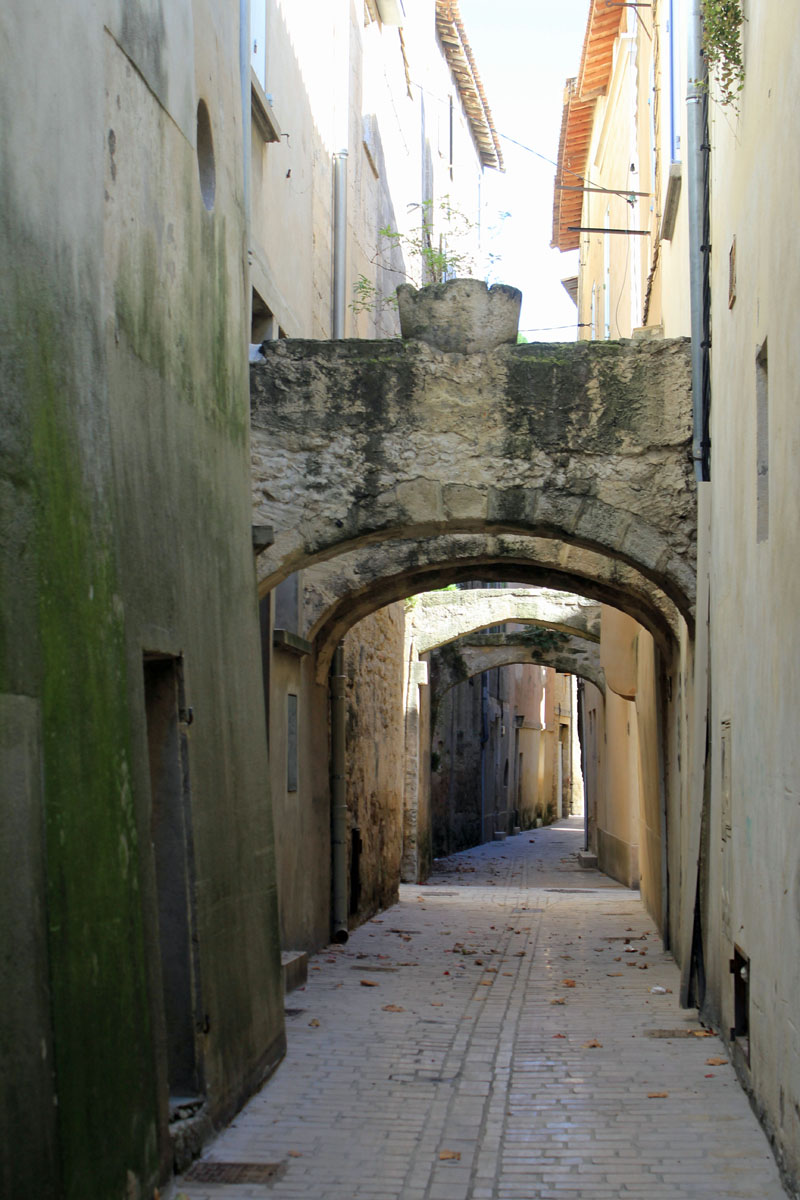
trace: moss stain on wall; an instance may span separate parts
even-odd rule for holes
[[[86,466],[73,423],[82,403],[63,361],[70,351],[55,333],[58,321],[42,308],[42,291],[26,306],[30,322],[24,387],[30,403],[38,560],[42,585],[38,608],[48,883],[47,906],[59,1130],[65,1197],[123,1196],[127,1170],[142,1179],[154,1179],[156,1168],[156,1098],[138,876],[138,848],[130,781],[124,647],[109,530],[103,527],[96,487],[105,464]]]

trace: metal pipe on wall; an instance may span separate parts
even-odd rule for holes
[[[481,674],[481,724],[480,747],[480,799],[481,809],[480,840],[482,844],[486,839],[485,831],[486,809],[486,748],[489,738],[488,702],[489,676],[488,671]]]
[[[705,406],[705,374],[708,333],[708,316],[705,297],[707,244],[705,182],[708,151],[706,105],[708,82],[707,65],[702,50],[703,23],[700,0],[692,0],[688,35],[687,90],[688,199],[690,274],[692,383],[693,395],[693,430],[692,453],[697,483],[708,479]]]
[[[330,678],[331,716],[331,830],[332,852],[332,940],[342,945],[349,939],[348,926],[347,831],[348,813],[346,787],[346,724],[347,704],[343,646],[340,642],[335,652]]]
[[[333,226],[333,294],[332,335],[334,339],[343,339],[345,334],[346,297],[347,186],[347,167],[348,151],[343,149],[334,154],[334,203]]]

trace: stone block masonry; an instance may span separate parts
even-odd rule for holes
[[[475,542],[473,561],[494,561],[512,556],[497,540],[502,537],[558,543],[583,556],[580,566],[564,567],[557,586],[591,595],[593,581],[603,585],[602,599],[629,609],[636,591],[637,617],[654,626],[662,619],[658,599],[643,596],[649,587],[675,605],[691,627],[694,599],[695,497],[687,448],[690,433],[689,348],[685,341],[509,345],[475,354],[444,353],[420,341],[318,342],[284,340],[264,346],[266,361],[251,367],[252,454],[255,520],[275,527],[275,543],[259,557],[260,587],[266,592],[295,569],[333,561],[366,547],[382,554],[383,578],[408,569],[403,545],[416,546],[415,569],[422,569],[431,554],[448,554],[440,538],[469,537]]]

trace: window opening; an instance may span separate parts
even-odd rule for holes
[[[603,234],[604,242],[603,248],[604,254],[604,339],[609,340],[611,327],[610,316],[610,307],[611,301],[610,290],[610,235],[608,231]],[[610,230],[610,211],[608,207],[605,212],[604,225],[606,231]]]
[[[769,407],[768,384],[768,356],[767,341],[765,340],[756,357],[756,508],[757,542],[762,542],[768,539],[769,533]]]
[[[287,792],[296,792],[298,788],[298,695],[289,693],[287,697]]]
[[[252,68],[262,88],[266,93],[266,0],[250,0],[251,61]]]
[[[734,990],[734,1023],[731,1029],[731,1039],[737,1042],[748,1065],[750,1061],[749,1018],[749,993],[750,963],[749,959],[738,946],[734,946],[734,956],[730,963],[730,969],[733,976]]]

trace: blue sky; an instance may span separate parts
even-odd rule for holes
[[[459,0],[459,10],[480,72],[497,131],[554,160],[557,156],[563,89],[566,78],[577,73],[590,0]],[[489,212],[509,212],[491,246],[502,258],[494,270],[493,279],[518,286],[523,292],[521,328],[529,340],[570,340],[575,337],[576,309],[559,282],[564,277],[577,273],[576,255],[551,250],[554,167],[503,138],[501,142],[506,174],[485,171],[485,191]]]

